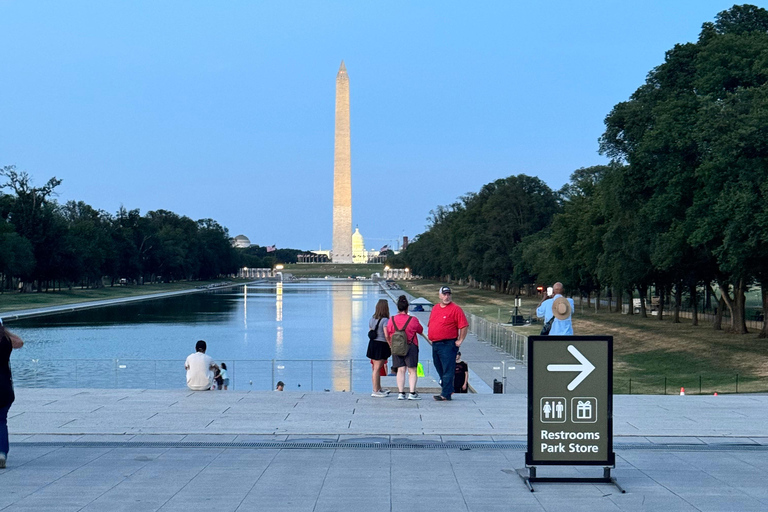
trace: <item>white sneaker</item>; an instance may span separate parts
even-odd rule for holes
[[[2,469],[6,467],[6,454],[4,453],[0,453],[0,469]]]
[[[398,400],[405,400],[406,398],[406,397],[405,393],[399,393],[398,396]]]
[[[389,395],[391,392],[391,390],[387,389],[380,389],[379,392],[382,392],[386,394],[387,395]]]
[[[421,400],[421,397],[420,397],[418,392],[414,392],[416,393],[410,393],[409,392],[407,400]]]
[[[380,391],[376,391],[371,394],[372,397],[383,398],[381,397],[385,397],[388,395],[385,393]]]

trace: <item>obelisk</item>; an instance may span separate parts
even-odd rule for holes
[[[342,60],[336,79],[335,132],[334,171],[333,237],[332,258],[333,263],[353,263],[352,252],[352,217],[351,176],[350,123],[350,109],[349,80],[345,66]]]

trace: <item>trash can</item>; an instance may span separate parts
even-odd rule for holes
[[[496,394],[503,394],[503,384],[500,380],[494,379],[493,384],[493,393]]]

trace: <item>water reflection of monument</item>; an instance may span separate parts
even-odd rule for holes
[[[350,360],[351,352],[352,330],[352,297],[348,289],[344,286],[332,286],[331,291],[333,325],[332,330],[332,359],[337,360],[332,367],[332,389],[335,391],[350,390],[350,375],[349,364],[338,360]]]
[[[279,281],[276,285],[276,334],[275,357],[278,359],[282,357],[283,341],[283,283]]]

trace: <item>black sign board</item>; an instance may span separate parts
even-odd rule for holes
[[[528,443],[526,455],[526,466],[549,465],[584,465],[615,466],[615,456],[613,449],[613,391],[612,386],[613,338],[609,336],[530,336],[528,342]]]

